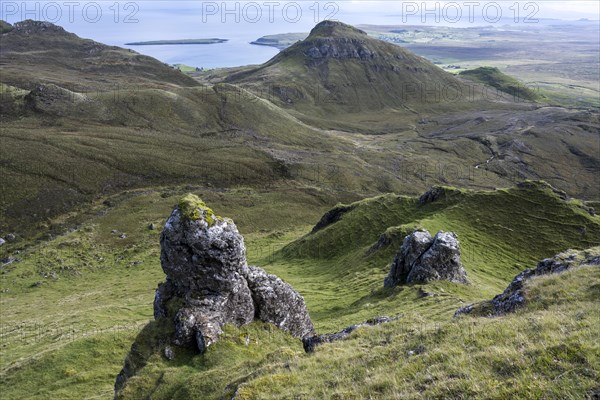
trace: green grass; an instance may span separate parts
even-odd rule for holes
[[[466,77],[470,79],[493,87],[512,96],[516,99],[521,100],[535,101],[540,99],[540,95],[521,82],[514,78],[501,72],[497,67],[480,67],[472,70],[467,70],[460,72],[461,76]]]
[[[327,194],[308,188],[284,188],[268,191],[245,188],[225,191],[187,186],[128,192],[96,201],[85,216],[86,220],[78,230],[40,243],[21,241],[20,261],[2,269],[0,276],[1,331],[0,336],[0,390],[5,398],[68,398],[109,397],[116,375],[122,367],[124,358],[136,336],[152,316],[152,302],[156,285],[165,278],[160,265],[159,234],[173,208],[185,193],[192,191],[207,201],[216,212],[233,218],[246,240],[250,263],[274,251],[273,242],[298,237],[298,232],[293,227],[314,222],[332,201]],[[104,353],[97,363],[91,361],[98,352]],[[65,374],[78,375],[77,379],[69,377],[61,378]],[[49,385],[48,380],[58,379],[57,384]],[[156,230],[149,230],[150,223],[156,224]],[[32,379],[37,375],[44,375],[45,379]],[[275,202],[283,207],[272,209]],[[123,232],[127,238],[119,238]]]
[[[203,358],[178,348],[174,363],[162,358],[161,336],[151,325],[136,339],[146,347],[136,362],[138,372],[124,392],[140,399],[154,392],[153,398],[214,398],[233,393],[241,384],[240,395],[288,398],[291,392],[300,397],[349,396],[351,390],[363,398],[378,386],[383,396],[400,396],[399,384],[408,395],[429,386],[433,396],[448,386],[468,384],[445,376],[461,369],[472,349],[447,349],[446,339],[462,336],[473,323],[450,321],[455,310],[467,303],[481,301],[501,292],[512,277],[541,258],[569,247],[585,247],[600,238],[598,217],[592,217],[576,202],[564,201],[545,184],[531,183],[520,188],[489,192],[449,189],[440,201],[418,207],[416,199],[392,194],[360,201],[337,222],[311,235],[306,235],[333,201],[331,194],[311,188],[261,191],[250,188],[224,190],[184,187],[132,191],[96,201],[79,230],[24,249],[19,256],[22,260],[2,270],[0,304],[3,311],[0,384],[5,398],[83,398],[107,396],[132,341],[152,316],[153,291],[164,276],[160,268],[158,238],[162,225],[183,194],[193,191],[218,214],[232,217],[245,237],[250,262],[282,277],[305,297],[311,316],[319,332],[329,332],[378,315],[402,315],[400,322],[356,333],[349,342],[320,347],[315,355],[305,356],[300,341],[258,323],[239,330],[229,329],[226,337]],[[472,284],[464,286],[445,282],[383,289],[383,278],[404,234],[414,226],[457,231],[463,248],[463,260]],[[440,325],[445,326],[449,336],[427,338],[426,348],[441,348],[416,365],[400,363],[390,371],[386,355],[369,358],[380,351],[404,360],[404,352],[417,345],[413,333]],[[419,380],[398,379],[410,371],[417,376],[442,354],[447,354],[431,372],[437,378],[428,385]],[[473,378],[482,380],[472,393],[482,393],[501,378],[483,380],[484,372],[473,371]],[[106,352],[101,363],[88,363],[83,374],[81,364],[96,352]],[[338,365],[339,384],[333,384],[330,370]],[[516,318],[522,337],[527,337],[526,323]],[[559,321],[570,325],[573,316],[565,311]],[[482,319],[477,325],[492,331],[492,323]],[[534,390],[558,390],[548,382]],[[514,337],[509,335],[499,345],[508,348]],[[58,379],[66,385],[45,385],[46,380]],[[527,339],[533,351],[543,345]],[[542,309],[544,322],[555,316]],[[582,390],[589,387],[589,381],[581,377]],[[544,379],[549,377],[534,369],[531,373]],[[256,342],[244,345],[247,334]],[[525,386],[516,386],[515,393],[523,393]],[[579,375],[567,373],[564,379],[574,379]],[[587,236],[583,237],[579,228],[585,226]],[[150,222],[157,226],[156,230],[147,229]],[[528,216],[518,213],[527,206]],[[476,339],[481,347],[488,339]],[[38,373],[48,378],[33,380]],[[319,371],[314,362],[328,369]],[[529,379],[529,372],[523,374],[520,379]],[[300,390],[307,378],[311,383]],[[481,358],[488,354],[480,347]]]
[[[174,366],[156,355],[139,377],[133,379],[123,393],[123,398],[144,398],[152,392],[154,398],[183,399],[193,397],[216,399],[235,392],[240,399],[326,398],[347,399],[382,398],[396,399],[499,398],[527,398],[576,399],[588,397],[598,388],[597,378],[600,365],[597,328],[600,322],[597,315],[598,293],[590,293],[600,282],[600,268],[587,266],[557,276],[535,279],[526,286],[533,297],[527,307],[515,314],[497,318],[461,318],[434,322],[416,312],[403,313],[401,320],[376,327],[358,329],[347,340],[319,347],[314,354],[307,355],[302,353],[297,342],[280,343],[287,337],[281,332],[274,333],[263,346],[276,343],[281,346],[274,357],[271,348],[264,348],[252,355],[252,363],[242,357],[252,350],[243,347],[240,337],[248,334],[248,328],[228,330],[227,344],[220,343],[211,350],[206,358],[195,356],[190,360],[184,359],[185,366]],[[557,293],[570,293],[567,298],[557,298]],[[219,359],[218,367],[212,365],[213,359]]]
[[[530,109],[505,103],[456,105],[420,104],[415,108],[379,107],[399,99],[386,83],[396,74],[367,75],[362,65],[331,62],[328,78],[340,89],[326,106],[313,102],[313,79],[298,52],[286,53],[268,66],[236,69],[243,87],[221,82],[230,70],[209,71],[211,85],[201,86],[171,68],[133,52],[99,46],[99,60],[76,57],[84,48],[99,45],[67,36],[44,35],[32,45],[21,38],[3,41],[3,48],[15,56],[3,68],[0,167],[0,233],[16,232],[18,240],[0,247],[0,259],[10,255],[20,259],[0,270],[0,390],[3,398],[110,398],[113,384],[133,341],[140,345],[130,358],[137,373],[125,390],[129,398],[219,398],[237,393],[239,398],[383,398],[504,397],[581,398],[592,389],[597,373],[597,277],[595,270],[578,270],[531,288],[530,308],[500,319],[450,318],[458,307],[492,298],[520,271],[565,249],[590,247],[600,242],[599,217],[590,215],[581,200],[565,200],[547,185],[531,182],[518,188],[498,189],[527,178],[543,178],[594,207],[597,203],[597,157],[589,149],[597,148],[596,115],[575,110]],[[159,259],[159,231],[179,199],[188,192],[198,196],[219,215],[233,218],[245,238],[250,262],[282,277],[304,296],[317,330],[327,333],[378,315],[403,316],[398,322],[354,333],[350,340],[320,347],[314,355],[304,355],[299,341],[262,323],[226,331],[226,336],[203,357],[179,348],[174,363],[163,358],[163,340],[170,327],[151,324],[154,289],[164,278]],[[459,285],[443,282],[383,289],[383,279],[404,236],[416,227],[457,231],[471,285]],[[306,103],[280,103],[262,90],[271,82],[308,95]],[[418,194],[433,185],[452,185],[476,190],[447,188],[446,197],[421,207],[414,197],[380,193]],[[26,96],[37,82],[59,85],[60,98],[35,106]],[[321,215],[339,201],[355,206],[337,222],[309,235]],[[70,62],[80,58],[96,66],[92,72]],[[424,61],[408,54],[410,67],[424,67]],[[424,80],[450,76],[435,68]],[[366,89],[355,93],[347,83],[361,82]],[[243,81],[249,70],[265,81]],[[368,76],[383,86],[377,91]],[[130,75],[129,65],[135,65],[136,77]]]

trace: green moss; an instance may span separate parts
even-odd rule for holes
[[[206,221],[209,227],[214,225],[218,221],[222,221],[223,218],[214,214],[213,210],[208,207],[198,196],[192,194],[188,194],[179,201],[178,206],[184,218],[190,220],[195,221],[202,218]]]

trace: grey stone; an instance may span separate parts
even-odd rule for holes
[[[164,352],[165,358],[166,358],[170,361],[171,361],[175,358],[175,354],[173,348],[170,346],[166,346],[164,350]]]
[[[297,337],[303,337],[314,333],[314,327],[307,311],[303,297],[298,294],[291,286],[274,275],[268,274],[259,267],[249,266],[248,272],[245,276],[252,294],[256,310],[255,315],[259,320],[273,324]]]
[[[384,287],[392,287],[401,284],[406,283],[407,278],[416,260],[431,246],[433,239],[428,231],[424,230],[416,230],[416,231],[405,237],[402,244],[399,252],[395,257],[392,263],[391,269],[384,281]]]
[[[195,344],[201,353],[218,340],[225,324],[241,326],[252,322],[255,318],[273,324],[297,337],[313,334],[314,330],[303,299],[289,284],[257,267],[248,267],[246,260],[246,250],[243,238],[236,226],[230,219],[213,217],[199,208],[199,219],[187,219],[177,206],[166,223],[160,238],[161,248],[161,265],[167,276],[167,281],[159,285],[154,298],[154,318],[172,318],[175,324],[174,344],[182,346]]]
[[[360,327],[373,326],[398,320],[400,317],[391,318],[386,316],[382,316],[368,320],[364,322],[350,326],[338,332],[326,334],[306,336],[302,339],[305,352],[309,353],[314,351],[317,345],[325,343],[330,343],[336,341],[343,340],[353,332]]]
[[[596,266],[600,265],[600,257],[595,252],[568,250],[553,257],[542,260],[537,264],[536,268],[526,270],[518,274],[503,292],[484,304],[491,305],[491,315],[500,315],[512,312],[525,305],[526,301],[526,297],[523,289],[526,282],[534,277],[551,274],[557,274],[568,270],[577,266]],[[471,304],[456,310],[454,317],[464,314],[469,314],[475,309],[475,305]]]
[[[460,257],[460,246],[456,235],[452,232],[446,232],[440,231],[436,235],[430,248],[416,260],[407,277],[407,283],[425,283],[437,280],[445,280],[457,283],[468,283],[466,271],[462,265]]]
[[[389,273],[384,282],[384,287],[392,287],[400,284],[425,283],[437,280],[445,280],[457,283],[468,283],[466,273],[460,259],[460,244],[455,233],[439,231],[433,239],[427,230],[417,230],[405,237],[398,253],[394,259]]]

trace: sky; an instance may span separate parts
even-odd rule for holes
[[[582,18],[600,20],[600,0],[536,1],[503,0],[427,1],[385,1],[353,0],[331,1],[327,0],[291,1],[286,0],[204,1],[193,0],[163,1],[96,0],[22,1],[3,0],[0,4],[0,18],[12,23],[28,18],[53,22],[78,35],[111,44],[120,45],[130,41],[217,37],[232,39],[254,40],[264,35],[291,32],[306,32],[323,19],[333,19],[352,24],[368,24],[391,25],[414,24],[464,26],[516,23],[536,23],[545,18],[576,20]]]

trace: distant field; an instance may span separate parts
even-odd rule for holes
[[[479,67],[490,66],[499,68],[502,72],[515,77],[552,103],[567,106],[600,107],[600,74],[598,68],[600,57],[598,50],[600,43],[600,29],[597,22],[589,21],[574,21],[568,24],[557,21],[556,25],[540,24],[476,27],[470,28],[407,26],[384,26],[364,25],[360,28],[367,30],[369,34],[380,39],[396,43],[424,57],[451,72],[458,72]]]

